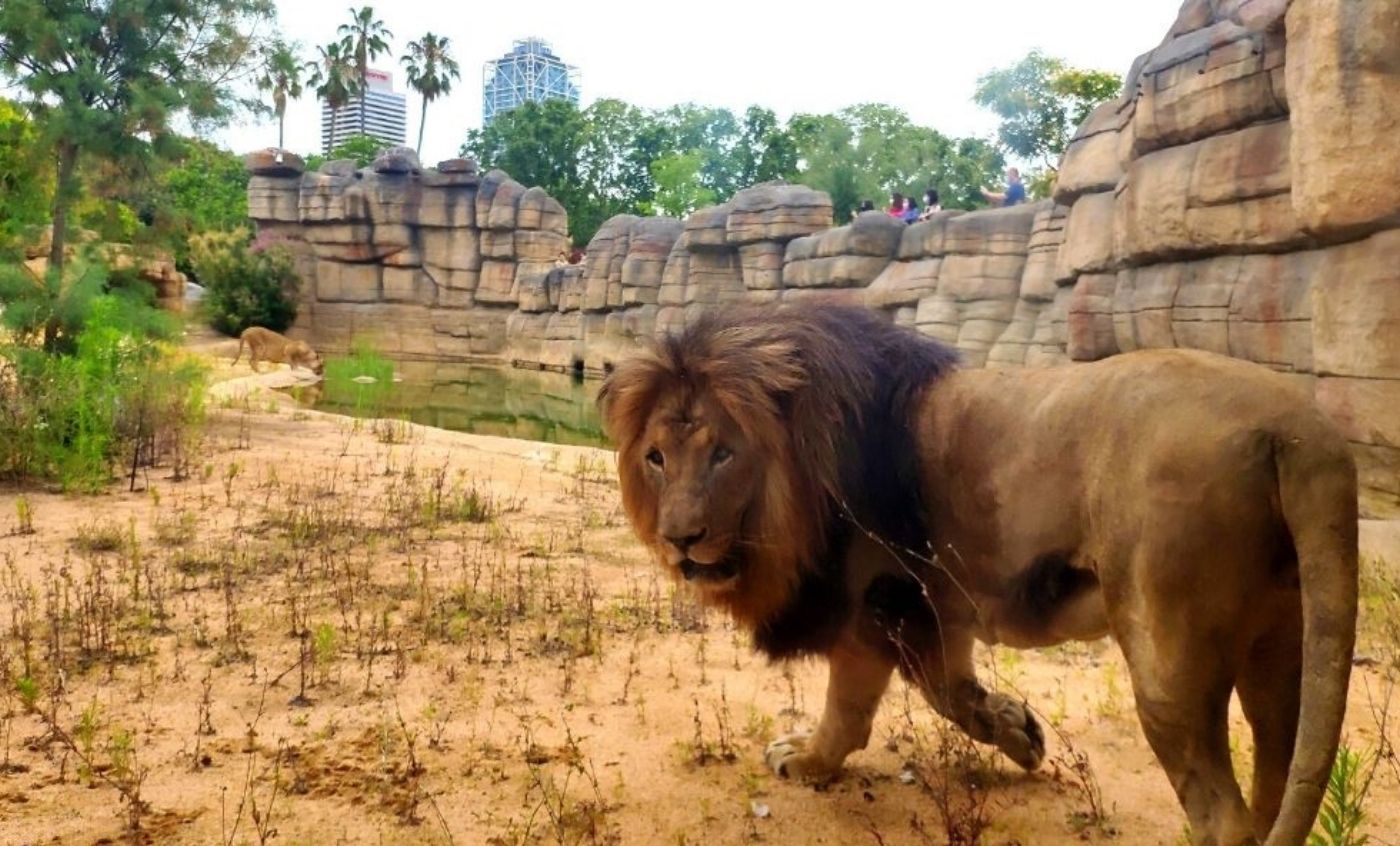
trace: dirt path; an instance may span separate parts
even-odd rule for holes
[[[177,482],[153,472],[143,492],[76,498],[37,492],[0,491],[0,668],[12,680],[0,729],[0,844],[125,842],[139,783],[141,837],[155,843],[400,844],[627,843],[947,843],[943,806],[965,831],[985,822],[985,844],[1179,844],[1185,822],[1136,725],[1124,667],[1111,643],[982,655],[987,682],[1023,693],[1057,731],[1048,767],[1032,775],[967,752],[901,684],[888,696],[869,749],[854,756],[845,778],[821,791],[778,781],[762,768],[761,748],[775,734],[812,723],[823,699],[824,673],[818,665],[769,666],[724,619],[701,612],[654,571],[622,521],[609,453],[437,431],[391,422],[361,424],[302,410],[247,380],[220,385],[207,428],[204,465],[195,478]],[[1356,672],[1348,734],[1356,749],[1380,743],[1371,706],[1387,687],[1381,669],[1400,651],[1399,635],[1374,589],[1369,597],[1362,652],[1375,662]],[[1392,763],[1381,763],[1367,810],[1378,843],[1400,831],[1400,789]],[[32,532],[15,534],[24,508],[32,515]],[[1249,741],[1239,740],[1236,761],[1248,764]],[[1095,801],[1108,815],[1094,823]]]

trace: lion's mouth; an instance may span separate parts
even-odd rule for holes
[[[706,564],[698,562],[688,558],[680,562],[679,567],[682,574],[687,582],[701,582],[711,584],[726,582],[738,576],[739,572],[738,564],[729,556],[717,562]]]

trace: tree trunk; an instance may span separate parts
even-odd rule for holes
[[[415,151],[421,156],[421,149],[423,141],[425,122],[426,118],[427,98],[425,97],[422,104],[422,108],[420,116],[420,128],[417,146]]]
[[[53,203],[51,245],[48,264],[48,273],[53,274],[57,284],[56,295],[61,294],[65,259],[67,216],[75,191],[75,173],[79,149],[73,142],[65,140],[58,143],[58,171]],[[44,336],[44,348],[51,351],[56,345],[59,327],[57,316],[51,314],[46,322]]]
[[[360,119],[359,134],[364,136],[366,128],[366,112],[367,90],[367,73],[362,67],[360,81],[360,102],[359,106],[360,114]]]
[[[284,131],[285,111],[278,113],[279,121],[278,149],[284,149]]]

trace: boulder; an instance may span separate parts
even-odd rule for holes
[[[795,238],[830,228],[833,222],[832,202],[828,194],[804,186],[781,183],[767,183],[740,190],[731,200],[731,209],[726,222],[726,240],[729,244],[737,246],[769,241],[784,243]]]
[[[268,177],[299,177],[305,170],[305,161],[298,155],[286,150],[275,148],[267,148],[245,155],[244,160],[245,167],[255,176]]]
[[[417,153],[413,148],[405,146],[395,146],[386,149],[379,153],[374,160],[371,167],[375,173],[390,175],[405,175],[418,172],[421,168],[420,162]]]

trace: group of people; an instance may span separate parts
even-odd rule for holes
[[[922,209],[915,199],[895,191],[891,196],[891,203],[886,212],[888,216],[900,219],[907,223],[913,223],[928,219],[936,213],[942,211],[938,190],[930,188],[924,192]],[[1004,191],[992,191],[985,188],[982,192],[984,198],[993,205],[1005,207],[1014,206],[1026,201],[1027,197],[1026,190],[1017,168],[1011,168],[1006,172],[1007,184]],[[857,210],[851,214],[853,219],[863,213],[875,210],[873,202],[869,200],[862,200]]]

